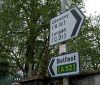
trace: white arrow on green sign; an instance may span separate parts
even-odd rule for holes
[[[50,74],[51,77],[55,77],[68,76],[72,75],[79,74],[79,54],[80,53],[77,52],[73,53],[67,54],[52,58],[50,61],[48,68],[48,70]]]

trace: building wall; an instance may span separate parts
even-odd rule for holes
[[[94,81],[95,85],[100,85],[100,74],[96,74],[95,76],[94,74]]]
[[[83,77],[83,75],[71,77],[69,77],[69,85],[100,85],[100,74],[91,74],[89,75],[84,75]],[[20,83],[23,85],[63,85],[62,78],[58,79],[56,78],[52,79],[54,80],[50,79],[49,80],[45,78],[43,79],[37,79],[25,82]]]
[[[75,77],[71,77],[69,80],[69,85],[100,85],[100,74],[94,74],[90,75],[82,76]]]

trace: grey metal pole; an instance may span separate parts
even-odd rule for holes
[[[65,5],[66,1],[67,0],[61,0],[61,13],[65,12],[66,10],[66,3]]]
[[[69,9],[68,4],[69,3],[65,0],[61,0],[61,13],[63,13],[67,10]],[[63,85],[69,85],[69,79],[67,78],[63,78]],[[62,42],[63,47],[64,46],[65,46],[65,51],[63,51],[63,52],[67,51],[65,52],[68,53],[68,48],[66,43],[63,44]],[[60,51],[61,53],[60,49],[59,47],[59,53]],[[58,46],[60,47],[62,46]]]

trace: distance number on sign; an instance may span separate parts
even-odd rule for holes
[[[57,74],[68,73],[68,72],[72,72],[76,71],[77,68],[76,65],[77,67],[76,63],[70,63],[72,64],[68,64],[57,66]]]

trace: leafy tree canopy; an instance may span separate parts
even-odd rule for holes
[[[33,65],[33,70],[41,72],[45,74],[47,70],[48,62],[52,56],[58,55],[58,45],[53,46],[49,46],[49,34],[50,24],[49,24],[51,19],[59,14],[60,14],[60,0],[3,0],[2,3],[2,8],[0,12],[0,43],[2,47],[7,54],[8,55],[8,59],[13,67],[19,66],[23,71],[23,65],[26,64],[32,63]],[[99,62],[100,49],[99,35],[100,32],[99,25],[94,26],[91,21],[90,18],[86,18],[84,24],[78,37],[74,39],[68,41],[68,44],[69,52],[79,51],[80,55],[81,55],[80,59],[81,63],[81,69],[82,71],[90,69],[90,68],[97,69],[97,65]],[[84,7],[82,0],[72,0],[70,8],[77,6],[82,7]]]

